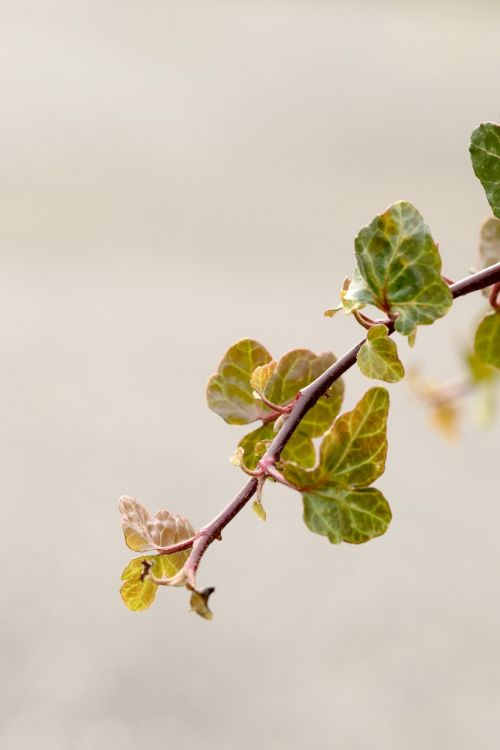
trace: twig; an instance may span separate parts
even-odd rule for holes
[[[366,339],[362,339],[315,380],[299,392],[297,399],[288,417],[261,460],[260,464],[266,474],[271,474],[269,467],[273,467],[285,447],[305,415],[338,379],[356,363],[357,354]],[[233,518],[237,515],[256,492],[262,477],[252,477],[231,502],[208,524],[200,529],[193,538],[180,543],[183,549],[193,547],[184,568],[188,581],[193,581],[200,562],[207,549],[214,540],[221,538],[221,532]],[[490,267],[467,277],[451,285],[450,290],[454,299],[495,284],[500,283],[500,262]],[[394,321],[386,319],[377,321],[387,326],[389,335],[394,332]],[[179,550],[179,545],[161,549],[161,554],[170,554]]]

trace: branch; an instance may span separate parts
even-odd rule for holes
[[[338,379],[356,363],[358,352],[367,339],[362,339],[331,366],[319,377],[300,392],[286,421],[275,437],[259,464],[262,470],[262,476],[268,475],[268,466],[274,466],[284,448],[305,415]],[[207,549],[215,539],[221,539],[221,532],[233,518],[237,515],[256,492],[259,485],[259,477],[252,477],[231,502],[208,524],[200,529],[193,538],[180,543],[183,550],[192,547],[191,554],[183,567],[188,581],[194,586],[194,578],[200,562]],[[450,290],[454,299],[500,282],[500,262],[484,270],[469,276],[451,285]],[[387,326],[390,336],[394,331],[394,321],[387,319],[376,321]],[[161,554],[170,554],[179,550],[180,544],[161,549]]]

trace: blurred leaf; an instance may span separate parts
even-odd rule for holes
[[[452,400],[441,403],[437,403],[432,407],[431,416],[432,423],[436,429],[440,431],[448,440],[455,441],[458,436],[458,423],[460,415],[460,411],[456,402]]]
[[[246,424],[257,420],[270,413],[269,409],[263,405],[261,401],[254,398],[253,391],[250,381],[252,374],[256,368],[269,362],[272,358],[265,348],[257,342],[249,339],[242,339],[232,346],[225,354],[219,365],[217,373],[210,378],[207,387],[207,400],[209,407],[230,424]]]
[[[181,570],[189,555],[189,549],[172,555],[154,555],[135,558],[127,565],[122,574],[123,583],[120,592],[124,602],[128,608],[134,611],[144,610],[150,606],[155,598],[158,585],[149,579],[145,573],[149,568],[153,571],[155,576],[159,578],[171,578]]]
[[[317,378],[335,362],[337,357],[332,353],[325,353],[317,355],[307,349],[299,349],[288,352],[280,359],[274,372],[267,383],[265,390],[265,395],[267,399],[276,404],[284,406],[292,402],[300,391]],[[338,379],[325,395],[320,398],[317,403],[305,416],[300,425],[300,432],[311,437],[321,436],[330,425],[340,410],[344,388],[342,380]]]
[[[494,217],[489,217],[482,225],[480,234],[479,257],[479,271],[500,262],[500,220]],[[482,289],[482,294],[488,299],[492,286]]]
[[[308,489],[333,484],[339,484],[345,487],[365,487],[378,478],[384,471],[387,448],[386,428],[389,403],[389,393],[383,388],[377,387],[368,390],[352,411],[341,415],[326,434],[321,443],[318,466],[311,470],[305,470],[292,464],[284,463],[283,472],[286,479],[300,489]]]
[[[203,618],[209,620],[213,619],[213,614],[208,605],[209,598],[215,590],[212,586],[201,591],[193,590],[190,599],[190,604],[191,610]]]
[[[476,353],[475,351],[469,351],[465,353],[465,360],[473,383],[480,383],[490,381],[498,376],[498,374],[493,366],[485,364]]]
[[[264,393],[265,388],[271,376],[275,370],[277,365],[276,361],[273,360],[265,365],[261,365],[252,372],[250,380],[250,385],[252,389],[262,396]]]
[[[446,314],[452,303],[452,295],[447,285],[441,278],[441,259],[436,245],[420,214],[409,202],[398,202],[373,220],[371,224],[361,230],[355,241],[357,267],[348,290],[342,296],[343,305],[347,312],[372,304],[395,318],[395,330],[407,336],[414,332],[417,325],[427,325]]]
[[[415,345],[417,336],[417,328],[415,328],[413,332],[408,336],[408,344],[412,349]]]
[[[480,427],[485,428],[489,427],[492,423],[497,410],[497,393],[494,381],[487,381],[479,384],[474,404],[474,415],[476,422]]]
[[[366,377],[373,378],[389,382],[396,382],[400,380],[404,377],[404,367],[399,359],[396,344],[388,336],[388,330],[385,325],[382,324],[373,326],[368,330],[367,339],[358,353],[357,362],[360,370]]]
[[[500,368],[500,312],[493,312],[486,315],[480,324],[476,332],[474,343],[475,352],[483,363]]]
[[[121,520],[127,546],[134,551],[142,552],[170,546],[189,538],[196,533],[188,520],[176,514],[172,514],[165,510],[161,510],[152,518],[146,508],[134,498],[122,496],[119,502],[119,509],[122,515]]]
[[[314,532],[326,536],[333,543],[337,544],[343,541],[359,545],[385,533],[392,517],[390,507],[381,492],[374,488],[367,488],[350,490],[336,485],[332,485],[303,493],[304,511],[304,520],[309,529]]]
[[[500,219],[500,125],[487,121],[474,130],[471,137],[470,151],[473,168],[485,191],[489,203],[495,216]]]

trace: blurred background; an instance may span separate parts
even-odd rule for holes
[[[446,274],[458,280],[475,264],[479,225],[490,209],[468,161],[469,134],[482,121],[500,119],[498,2],[406,2],[268,1],[3,0],[0,7],[0,192],[1,210],[0,283],[0,497],[3,505],[0,740],[1,750],[130,750],[150,746],[230,750],[343,747],[347,750],[494,749],[499,741],[500,514],[498,484],[499,424],[481,432],[468,414],[453,445],[429,428],[428,416],[404,383],[391,388],[390,449],[386,475],[377,483],[392,504],[394,519],[387,535],[362,547],[335,546],[304,528],[299,496],[277,486],[266,488],[267,524],[244,510],[204,558],[198,584],[215,586],[212,623],[189,614],[186,591],[161,590],[152,609],[137,615],[126,610],[119,596],[120,574],[131,556],[123,541],[117,505],[120,494],[134,495],[154,511],[166,506],[201,527],[230,500],[244,479],[227,461],[244,430],[226,425],[205,407],[204,386],[227,347],[244,335],[259,339],[276,357],[295,346],[343,353],[361,334],[351,319],[321,316],[337,300],[342,279],[354,269],[353,239],[359,229],[395,200],[405,198],[418,206],[440,244]],[[454,376],[485,299],[476,294],[459,301],[446,319],[420,332],[415,350],[400,344],[401,359],[440,379]],[[346,409],[352,406],[368,384],[352,370],[346,378]]]

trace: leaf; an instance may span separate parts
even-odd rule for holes
[[[225,354],[219,365],[217,373],[210,378],[207,387],[207,401],[209,407],[230,424],[246,424],[257,420],[270,413],[270,410],[259,401],[254,398],[253,389],[250,383],[251,375],[258,366],[267,364],[272,358],[268,351],[259,343],[250,339],[242,339],[232,346]]]
[[[368,390],[352,411],[341,415],[326,434],[321,443],[318,466],[311,470],[304,470],[292,464],[285,463],[283,469],[285,478],[300,489],[310,489],[326,485],[337,484],[347,487],[366,487],[378,478],[384,471],[387,451],[387,439],[386,432],[389,403],[389,393],[383,388],[378,387]]]
[[[303,494],[304,510],[304,520],[309,529],[314,532],[326,536],[333,543],[337,544],[343,541],[355,544],[363,543],[373,538],[384,534],[391,520],[392,515],[389,505],[380,491],[372,487],[368,488],[350,490],[337,486],[328,486]]]
[[[438,430],[450,441],[455,441],[458,437],[458,424],[460,416],[460,411],[456,401],[446,401],[441,403],[437,403],[432,407],[431,416],[431,420],[434,427]]]
[[[500,125],[487,121],[474,130],[471,137],[470,151],[473,168],[485,191],[489,203],[495,216],[500,219]]]
[[[279,361],[265,388],[265,397],[273,403],[285,406],[292,402],[300,391],[318,377],[336,361],[334,353],[325,353],[317,355],[307,349],[299,349],[288,352]],[[306,415],[300,425],[300,432],[311,437],[321,436],[330,425],[339,412],[342,403],[344,387],[342,382],[339,378],[328,391]]]
[[[154,573],[157,578],[171,578],[181,570],[189,555],[189,550],[169,555],[152,555],[135,558],[127,565],[122,574],[123,583],[120,592],[124,602],[128,608],[134,611],[138,611],[146,609],[151,605],[155,598],[158,585],[145,576],[145,563]]]
[[[490,217],[482,224],[480,234],[479,257],[479,271],[500,262],[500,220],[494,217]],[[492,286],[482,289],[482,294],[488,298],[490,294]]]
[[[349,288],[342,295],[343,308],[348,312],[372,304],[395,318],[395,329],[400,333],[407,336],[413,333],[417,325],[427,325],[446,314],[452,303],[452,295],[447,285],[441,278],[441,259],[436,245],[422,217],[413,205],[407,202],[398,202],[390,207],[359,232],[355,242],[357,266]]]
[[[487,314],[480,324],[476,332],[474,343],[475,352],[483,363],[500,368],[500,312],[495,312]]]
[[[175,544],[191,537],[196,533],[188,520],[176,514],[172,514],[165,510],[161,510],[152,518],[146,508],[133,497],[121,496],[119,503],[119,509],[122,515],[121,520],[127,546],[134,551],[142,552],[166,547]]]
[[[257,466],[259,460],[263,456],[270,441],[275,437],[273,423],[268,423],[247,434],[240,442],[238,448],[242,448],[244,452],[242,459],[243,464],[247,469],[254,470]],[[292,436],[290,440],[283,450],[282,456],[284,460],[293,461],[305,467],[313,467],[316,459],[315,449],[312,440],[297,430]]]
[[[366,340],[357,355],[357,362],[360,370],[366,377],[373,378],[389,382],[396,382],[400,380],[404,377],[404,367],[399,359],[396,344],[388,336],[388,328],[383,324],[379,324],[371,327],[368,331]]]
[[[190,603],[191,611],[196,613],[205,619],[210,620],[213,618],[213,614],[208,605],[209,598],[215,590],[212,586],[201,591],[193,590],[190,599]]]
[[[267,514],[260,497],[253,501],[252,505],[252,509],[261,521],[265,522],[267,519]]]
[[[250,385],[252,389],[262,396],[264,394],[264,390],[271,376],[275,370],[277,365],[276,361],[273,360],[265,365],[261,365],[253,370],[250,380]]]
[[[464,355],[465,361],[469,371],[472,382],[475,384],[487,382],[495,379],[498,375],[494,367],[484,363],[476,353],[475,351],[467,351]]]

